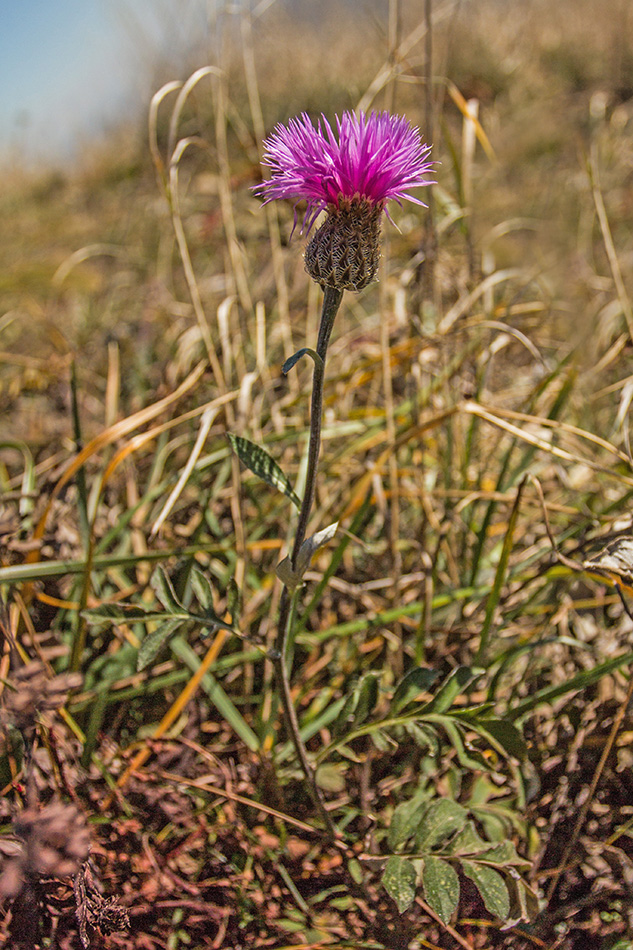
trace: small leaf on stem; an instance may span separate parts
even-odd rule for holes
[[[298,508],[301,504],[300,500],[292,488],[289,481],[279,466],[263,448],[244,438],[230,433],[226,433],[233,449],[245,466],[268,485],[279,490],[291,500]]]
[[[285,361],[282,367],[282,372],[286,376],[289,372],[304,355],[309,355],[317,366],[323,367],[323,361],[317,352],[313,349],[309,347],[303,347]]]
[[[415,894],[417,874],[414,865],[407,858],[391,855],[386,864],[382,879],[383,885],[389,894],[397,904],[399,912],[403,913],[413,901]]]

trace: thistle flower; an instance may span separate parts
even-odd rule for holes
[[[265,150],[263,162],[272,169],[272,177],[255,188],[266,202],[277,199],[307,200],[303,227],[309,233],[319,213],[326,209],[328,217],[309,242],[305,255],[306,270],[318,283],[340,289],[361,290],[375,278],[378,267],[381,217],[388,200],[408,200],[424,206],[422,201],[409,193],[411,189],[430,185],[432,181],[425,177],[434,164],[428,160],[430,148],[421,142],[418,130],[412,127],[406,118],[383,112],[368,115],[345,112],[341,118],[336,117],[337,136],[323,115],[315,127],[307,114],[291,119],[287,126],[279,125],[264,143]]]

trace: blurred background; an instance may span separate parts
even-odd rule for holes
[[[20,4],[7,4],[3,12],[3,25],[0,41],[2,95],[0,99],[0,148],[5,158],[51,165],[68,159],[86,141],[139,112],[147,100],[157,70],[169,64],[181,70],[195,48],[204,45],[208,23],[205,0],[176,3],[153,0],[55,0],[28,0]]]

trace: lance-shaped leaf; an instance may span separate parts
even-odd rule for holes
[[[474,861],[462,860],[461,867],[464,874],[471,879],[477,888],[489,913],[503,920],[508,917],[510,910],[510,897],[507,885],[499,872],[488,866],[482,865]]]
[[[364,723],[375,707],[379,694],[378,684],[381,674],[371,671],[362,676],[346,699],[342,709],[333,726],[333,734],[336,738],[352,731]]]
[[[183,621],[179,619],[170,619],[160,624],[152,633],[148,634],[142,642],[139,649],[137,657],[137,671],[142,671],[151,663],[167,641],[182,625]]]
[[[426,856],[424,860],[422,879],[425,897],[428,904],[444,923],[448,924],[458,905],[460,888],[458,876],[452,866],[446,861],[434,856]]]
[[[438,671],[427,667],[416,667],[408,672],[398,684],[393,694],[390,709],[390,715],[395,716],[405,707],[423,692],[428,692],[438,676]]]
[[[230,614],[232,622],[235,623],[241,612],[241,592],[234,578],[231,578],[227,586],[226,596],[227,598],[227,612]]]
[[[483,669],[462,666],[458,667],[449,674],[439,688],[433,699],[420,710],[423,713],[430,712],[443,713],[449,710],[457,696],[461,693],[476,679],[484,673]]]
[[[427,807],[430,792],[426,789],[419,789],[410,800],[401,803],[395,808],[390,824],[388,836],[388,846],[390,850],[396,851],[403,845],[416,833],[423,813]]]
[[[171,580],[167,574],[163,567],[158,567],[152,574],[150,581],[151,586],[159,600],[166,610],[173,615],[183,616],[186,618],[187,612],[176,596]]]
[[[466,809],[453,800],[446,798],[434,800],[423,814],[416,833],[416,847],[424,852],[428,852],[446,838],[462,829],[468,819],[468,813]]]
[[[289,481],[279,466],[269,454],[263,448],[244,438],[227,432],[228,439],[234,451],[245,466],[268,485],[279,490],[291,500],[298,508],[301,504],[300,500],[292,488]]]
[[[231,616],[231,624],[225,621],[213,610],[213,588],[207,576],[197,568],[192,568],[191,575],[191,585],[197,599],[203,609],[202,615],[193,612],[189,613],[190,618],[208,629],[200,635],[205,636],[211,631],[215,633],[215,629],[226,629],[240,636],[240,632],[235,628],[234,620],[238,612],[237,605],[239,601],[239,592],[232,578],[227,589],[227,611]]]
[[[193,591],[199,603],[204,610],[212,608],[213,600],[213,588],[207,576],[197,568],[191,568],[190,580]]]
[[[413,901],[415,894],[417,874],[414,865],[406,858],[392,855],[387,862],[383,874],[382,881],[383,885],[389,894],[397,904],[399,912],[403,913]]]

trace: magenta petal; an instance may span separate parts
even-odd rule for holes
[[[279,124],[265,141],[263,163],[272,170],[271,177],[253,188],[266,202],[277,199],[306,200],[307,208],[304,223],[308,222],[310,228],[320,211],[331,205],[339,206],[340,200],[357,198],[383,205],[390,199],[406,199],[418,204],[424,204],[421,200],[409,194],[409,190],[430,185],[433,181],[425,176],[433,169],[434,162],[428,161],[430,147],[422,143],[418,129],[411,126],[406,118],[384,112],[358,115],[346,111],[340,118],[336,115],[336,133],[323,115],[314,126],[307,114],[290,119],[287,126]]]

